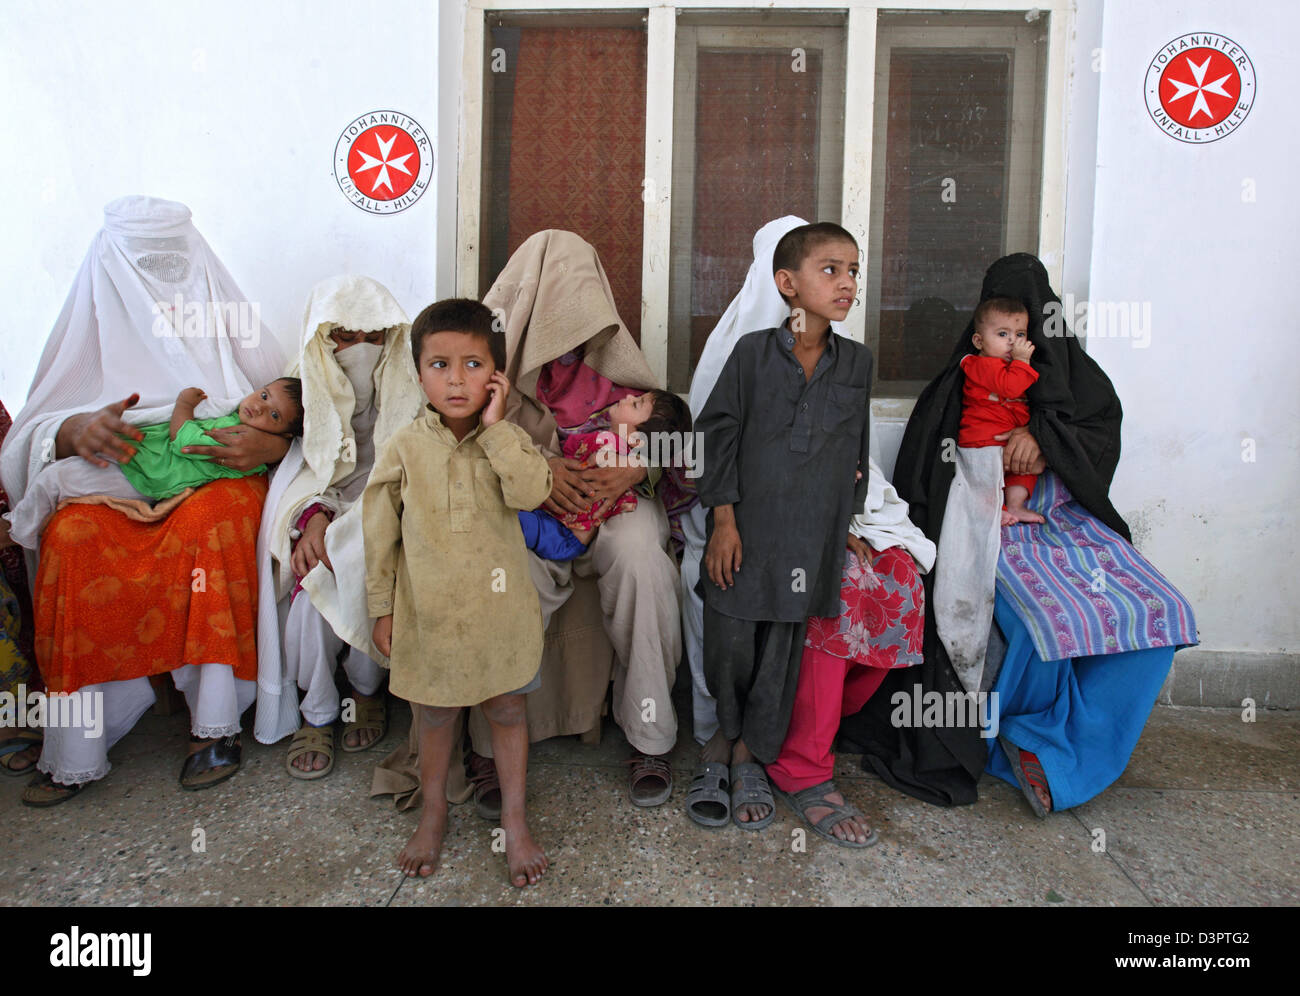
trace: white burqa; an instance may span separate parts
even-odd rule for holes
[[[185,204],[135,195],[106,205],[104,227],[96,234],[43,351],[26,401],[0,450],[0,475],[11,498],[18,499],[45,463],[53,459],[55,434],[68,415],[93,411],[138,392],[141,400],[122,417],[133,425],[168,421],[178,393],[187,386],[201,386],[210,397],[195,412],[200,418],[227,414],[251,390],[280,376],[286,359],[279,345],[194,225]],[[88,698],[102,694],[105,735],[96,737],[81,727],[48,728],[39,768],[66,784],[102,778],[108,771],[107,751],[155,700],[147,677],[85,687],[76,693]],[[180,666],[171,674],[190,702],[193,734],[210,738],[239,732],[239,713],[251,703],[254,683],[237,681],[229,663],[208,663]]]
[[[734,346],[744,334],[780,326],[789,315],[789,307],[776,289],[772,266],[776,245],[787,232],[808,223],[795,216],[786,216],[763,225],[753,239],[754,260],[739,294],[733,299],[707,340],[690,385],[689,404],[693,418],[699,417]],[[702,744],[717,731],[716,703],[708,691],[703,669],[703,602],[695,590],[706,539],[706,509],[698,502],[682,520],[685,542],[681,572],[683,588],[683,619],[686,649],[692,675],[694,736]],[[869,466],[868,494],[864,511],[851,520],[850,531],[878,550],[900,545],[912,555],[923,573],[934,564],[935,547],[908,518],[907,505],[887,482],[873,458]],[[841,323],[832,323],[832,330],[843,335]]]
[[[262,743],[273,743],[299,729],[297,679],[288,672],[281,638],[295,581],[290,562],[292,547],[290,531],[309,504],[320,503],[336,514],[326,533],[326,548],[334,571],[320,563],[303,579],[303,590],[339,638],[375,661],[384,659],[371,640],[372,622],[367,612],[361,499],[376,453],[393,434],[418,416],[425,402],[410,351],[410,322],[399,304],[381,284],[367,277],[337,276],[318,284],[311,292],[305,313],[301,353],[294,371],[303,381],[304,435],[290,450],[272,479],[259,534],[258,700],[253,734]],[[337,353],[329,332],[337,328],[363,332],[386,331],[383,347],[359,343]]]

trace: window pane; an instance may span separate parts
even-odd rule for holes
[[[869,284],[868,341],[877,353],[877,391],[911,396],[942,367],[978,299],[983,273],[991,262],[1010,251],[1037,251],[1042,103],[1038,56],[1046,22],[1031,27],[1023,21],[999,26],[988,18],[969,18],[955,26],[949,17],[883,19],[878,33],[877,124],[874,145],[872,257],[868,269],[875,287]]]
[[[822,220],[839,220],[843,117],[843,31],[823,26],[742,27],[738,25],[703,27],[678,25],[674,115],[672,274],[670,293],[669,388],[684,393],[709,333],[740,288],[752,260],[752,235],[765,223],[786,213]]]
[[[518,245],[535,232],[553,228],[573,231],[595,246],[608,276],[619,314],[638,341],[640,335],[645,114],[646,36],[643,27],[546,27],[495,25],[488,32],[483,199],[484,250],[480,286],[485,293]]]

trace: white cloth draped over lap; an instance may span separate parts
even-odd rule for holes
[[[697,419],[738,339],[749,333],[780,326],[789,316],[789,307],[776,289],[772,267],[776,245],[786,233],[808,223],[796,216],[785,216],[763,225],[753,239],[754,260],[739,294],[732,300],[707,340],[691,382],[689,404],[693,418]],[[703,744],[717,728],[716,707],[703,676],[703,602],[694,589],[701,573],[701,564],[706,538],[706,509],[698,502],[682,520],[685,544],[681,568],[685,642],[692,675],[695,738]],[[866,509],[852,519],[849,530],[878,550],[901,545],[913,556],[922,572],[928,571],[935,561],[935,547],[908,518],[907,505],[886,480],[873,459],[863,473],[870,473]],[[840,323],[831,323],[835,333],[844,334]]]
[[[304,435],[296,441],[272,478],[259,533],[258,698],[254,734],[261,743],[275,743],[299,727],[299,708],[295,681],[287,675],[281,638],[288,597],[296,584],[290,562],[292,543],[289,532],[308,505],[318,502],[335,512],[324,541],[334,571],[319,563],[303,580],[303,590],[339,637],[374,660],[383,659],[370,637],[372,626],[366,608],[361,496],[377,452],[394,432],[418,416],[425,402],[410,353],[410,322],[399,304],[383,286],[366,276],[338,276],[316,285],[307,302],[300,355],[292,371],[303,380]],[[330,332],[337,328],[360,332],[386,331],[383,347],[359,343],[335,354]]]
[[[96,234],[43,351],[23,409],[17,415],[0,454],[0,476],[11,499],[17,501],[43,466],[54,459],[54,440],[60,424],[72,414],[93,411],[138,392],[139,404],[123,413],[124,421],[139,425],[168,421],[178,393],[186,387],[199,386],[210,396],[195,411],[200,419],[228,414],[247,393],[283,374],[285,356],[275,338],[260,322],[260,309],[249,302],[192,223],[189,209],[180,203],[135,195],[112,201],[105,209],[105,226]]]
[[[1001,512],[1003,489],[1003,447],[992,446],[976,448],[955,447],[955,473],[949,491],[937,553],[942,566],[935,577],[930,611],[934,614],[937,634],[944,645],[956,674],[968,692],[986,691],[992,684],[984,681],[985,658],[993,617],[997,567],[1001,546]]]

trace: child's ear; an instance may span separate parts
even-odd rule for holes
[[[788,269],[779,269],[774,273],[774,278],[778,291],[787,299],[795,296],[796,292],[792,278],[793,274]]]
[[[971,342],[977,351],[982,351],[982,334],[976,331],[972,336]]]

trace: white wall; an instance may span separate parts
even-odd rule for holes
[[[1185,0],[1177,5],[1115,2],[1105,4],[1091,283],[1093,300],[1151,302],[1150,348],[1133,349],[1133,339],[1089,339],[1088,348],[1110,374],[1125,405],[1124,452],[1112,492],[1116,506],[1133,527],[1135,542],[1194,602],[1204,649],[1298,652],[1300,643],[1296,487],[1300,480],[1300,398],[1295,357],[1297,315],[1293,295],[1300,269],[1300,209],[1293,188],[1300,147],[1293,97],[1294,40],[1300,32],[1300,6],[1287,2],[1221,4],[1212,0]],[[1258,95],[1244,125],[1218,142],[1197,147],[1170,139],[1150,120],[1143,99],[1144,71],[1163,43],[1197,30],[1218,31],[1243,46],[1257,71]],[[1243,440],[1255,440],[1256,462],[1243,462]],[[1254,180],[1257,201],[1242,202],[1243,181]]]
[[[151,194],[188,203],[197,226],[285,347],[296,348],[307,292],[317,280],[342,272],[366,273],[386,284],[411,315],[435,298],[436,187],[403,213],[379,217],[353,206],[337,188],[331,166],[336,139],[352,117],[388,107],[409,114],[436,138],[442,119],[437,112],[438,10],[433,2],[370,8],[339,0],[232,0],[226,2],[111,0],[98,3],[5,1],[0,8],[5,26],[0,71],[5,130],[14,143],[0,161],[0,179],[6,192],[0,248],[0,398],[12,414],[22,407],[41,350],[109,200],[127,194]]]

